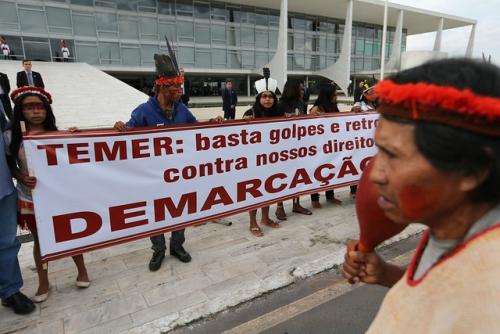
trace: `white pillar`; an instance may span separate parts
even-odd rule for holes
[[[394,37],[392,51],[389,59],[385,67],[386,69],[395,70],[400,70],[401,55],[402,39],[403,25],[404,11],[400,10],[398,15],[398,19]]]
[[[434,45],[434,51],[438,52],[441,51],[442,38],[442,34],[444,26],[444,18],[440,18],[440,19]]]
[[[465,56],[469,58],[471,58],[473,57],[473,53],[475,40],[476,24],[474,24],[473,26],[472,24],[472,29],[470,35],[467,47]]]
[[[278,84],[278,88],[282,93],[285,84],[287,80],[287,43],[288,39],[287,35],[288,23],[288,0],[281,0],[280,17],[279,23],[278,38],[278,43],[275,54],[269,63],[262,67],[269,67],[271,73],[271,77],[277,80]],[[252,71],[257,74],[262,75],[262,68]]]
[[[384,80],[385,62],[385,56],[386,43],[387,35],[387,26],[388,6],[388,0],[385,0],[384,9],[383,27],[382,44],[381,49],[382,47],[381,54],[381,63],[380,76],[380,80]]]
[[[344,32],[341,51],[337,61],[333,64],[323,69],[313,72],[313,74],[320,75],[334,81],[344,92],[347,97],[347,89],[349,85],[350,77],[351,59],[352,27],[353,5],[353,0],[347,0],[348,2],[346,15]]]

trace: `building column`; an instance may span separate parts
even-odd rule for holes
[[[250,79],[250,75],[248,73],[246,77],[247,79],[247,96],[251,96],[251,90],[250,83],[251,83]]]
[[[403,27],[404,11],[400,10],[398,15],[398,19],[394,37],[393,42],[393,48],[389,60],[385,66],[388,70],[400,70],[401,57],[402,37]]]
[[[305,82],[306,87],[309,87],[309,77],[310,76],[306,75]]]
[[[273,57],[269,63],[262,67],[268,67],[271,73],[271,77],[277,80],[278,85],[278,89],[282,92],[285,84],[287,80],[287,44],[288,40],[287,36],[288,22],[288,0],[281,0],[280,14],[278,36],[278,42],[277,47],[275,53]],[[254,69],[253,73],[257,74],[262,76],[262,68]]]
[[[473,26],[472,24],[472,29],[470,35],[467,47],[465,56],[469,58],[472,58],[473,56],[473,52],[475,40],[476,24],[474,24]]]
[[[385,68],[386,49],[387,29],[388,8],[388,1],[386,0],[384,6],[383,27],[382,37],[381,54],[381,61],[380,76],[380,80],[384,80]]]
[[[433,51],[439,52],[440,50],[441,52],[442,37],[442,33],[444,26],[444,18],[440,18],[440,19],[437,32]]]
[[[313,74],[322,76],[335,82],[344,92],[347,97],[347,89],[350,83],[351,55],[352,31],[353,2],[354,0],[347,0],[347,8],[344,33],[343,37],[341,53],[335,63],[323,69],[313,72]]]

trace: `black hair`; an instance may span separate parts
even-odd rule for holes
[[[22,132],[20,122],[26,120],[22,111],[22,102],[26,97],[31,96],[35,96],[39,97],[43,104],[46,111],[46,117],[43,123],[44,130],[49,131],[56,131],[57,129],[55,117],[51,107],[47,100],[43,98],[36,94],[28,93],[21,97],[16,102],[13,111],[13,115],[11,123],[11,127],[12,135],[11,142],[9,148],[10,154],[8,157],[8,163],[11,168],[16,166],[16,160],[17,156],[22,140]]]
[[[287,81],[284,86],[283,92],[281,98],[285,103],[290,104],[294,103],[300,99],[300,87],[301,83],[300,80],[295,80],[291,79],[293,80],[287,80]]]
[[[334,84],[328,83],[330,84],[325,84],[320,86],[319,94],[317,99],[314,104],[314,106],[320,106],[323,110],[325,112],[339,112],[338,108],[337,103],[332,103],[331,100],[332,96],[336,95],[336,88]]]
[[[488,177],[471,193],[471,199],[475,202],[496,202],[500,200],[500,139],[480,134],[446,125],[430,122],[419,121],[414,123],[415,127],[414,135],[417,148],[434,167],[442,171],[471,175],[489,169]],[[465,58],[457,58],[429,62],[423,65],[397,73],[388,78],[398,84],[422,82],[461,89],[468,89],[481,96],[500,98],[500,69],[493,65]],[[396,117],[383,117],[397,121]]]
[[[263,92],[259,93],[256,97],[255,103],[254,104],[252,108],[253,110],[254,116],[255,118],[270,117],[274,117],[278,115],[278,109],[277,107],[278,103],[278,99],[274,92],[268,91],[266,91],[271,93],[272,94],[274,99],[273,104],[270,109],[265,108],[261,105],[260,100],[261,96]]]
[[[23,59],[22,62],[23,66],[25,64],[23,63],[30,62],[32,61],[30,59]]]

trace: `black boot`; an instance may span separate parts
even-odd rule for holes
[[[31,300],[20,292],[18,292],[3,300],[2,301],[2,305],[6,307],[11,307],[16,314],[28,314],[35,310],[35,306]]]
[[[170,255],[174,256],[175,257],[181,261],[186,263],[191,261],[191,257],[189,253],[181,246],[179,246],[175,248],[170,247]]]
[[[155,251],[153,254],[151,259],[149,263],[149,270],[152,271],[157,271],[161,266],[163,260],[165,256],[165,252],[164,250],[162,251]]]

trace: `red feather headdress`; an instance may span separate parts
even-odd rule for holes
[[[23,86],[13,91],[10,96],[15,105],[16,104],[20,101],[20,99],[27,94],[37,95],[38,96],[44,99],[50,104],[52,104],[52,97],[50,93],[43,89],[39,87],[31,86]]]
[[[398,84],[390,80],[383,80],[376,85],[375,90],[378,98],[379,106],[377,110],[383,115],[391,115],[409,119],[435,122],[469,130],[475,132],[496,137],[500,137],[500,99],[492,97],[480,96],[468,89],[460,89],[448,86],[442,86],[426,83],[414,83]]]

